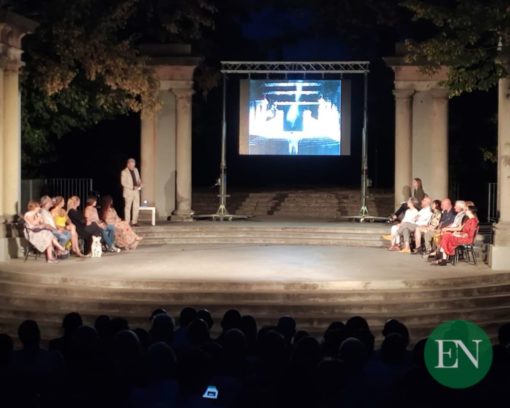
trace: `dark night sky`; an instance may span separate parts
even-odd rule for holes
[[[205,56],[211,60],[231,59],[250,60],[334,60],[357,59],[370,56],[371,68],[369,79],[369,173],[376,187],[391,188],[393,180],[394,122],[394,106],[392,92],[392,72],[384,64],[381,57],[388,55],[394,47],[394,38],[377,39],[372,46],[364,44],[363,49],[349,48],[333,33],[315,33],[308,16],[298,11],[289,15],[270,9],[264,9],[251,14],[249,21],[218,21],[216,29],[208,40],[216,43],[216,55]],[[353,78],[352,107],[352,156],[334,157],[250,157],[237,155],[238,87],[236,79],[229,80],[228,97],[228,168],[230,185],[236,187],[252,187],[320,185],[337,186],[358,185],[360,180],[362,85],[359,79]],[[61,176],[63,167],[70,176],[93,177],[98,192],[118,194],[118,173],[127,157],[139,158],[139,144],[140,126],[137,115],[104,122],[85,132],[77,132],[65,138],[58,147],[58,163],[47,170],[50,176]],[[495,124],[493,120],[497,103],[495,92],[479,93],[454,98],[450,103],[450,175],[455,189],[477,201],[486,198],[479,186],[495,179],[495,166],[483,162],[480,147],[495,144]],[[218,175],[221,125],[221,95],[219,89],[214,89],[205,100],[198,91],[194,98],[193,115],[193,181],[195,186],[205,186],[213,184]],[[78,157],[67,152],[76,150],[76,146],[88,146],[87,152]],[[91,165],[90,154],[98,158]]]

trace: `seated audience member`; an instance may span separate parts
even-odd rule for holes
[[[50,340],[48,344],[49,351],[58,351],[65,359],[69,359],[71,354],[72,348],[72,343],[73,337],[78,329],[83,325],[81,315],[75,312],[72,312],[65,315],[62,322],[63,336],[61,337]]]
[[[67,213],[64,209],[65,201],[62,196],[57,196],[54,200],[54,206],[51,212],[56,228],[60,231],[66,231],[70,233],[71,239],[71,247],[74,254],[79,257],[85,257],[81,252],[78,240],[79,239],[76,227],[71,221]]]
[[[456,214],[453,223],[442,228],[442,232],[454,232],[461,231],[464,222],[464,218],[466,215],[466,210],[467,208],[465,202],[461,200],[457,200],[454,207]]]
[[[67,206],[67,213],[70,220],[75,225],[78,236],[84,240],[86,244],[86,248],[90,249],[91,240],[92,236],[102,236],[102,230],[96,223],[87,224],[82,212],[78,211],[78,208],[80,204],[80,198],[76,196],[73,196],[68,199]],[[85,254],[89,251],[85,250]]]
[[[101,236],[107,247],[109,252],[120,252],[120,249],[116,247],[114,243],[115,237],[115,228],[113,225],[109,225],[100,220],[96,206],[97,204],[97,198],[94,196],[92,196],[87,199],[86,205],[84,211],[84,215],[87,225],[92,225],[94,224],[100,227],[101,231]]]
[[[52,232],[45,223],[40,213],[39,202],[31,200],[28,204],[28,210],[23,217],[26,224],[27,234],[28,241],[40,252],[45,252],[47,261],[49,263],[54,263],[58,262],[54,255],[54,249],[61,255],[66,255],[69,253],[60,244]]]
[[[18,336],[22,345],[21,349],[14,352],[12,358],[13,376],[15,384],[14,386],[17,397],[17,404],[13,406],[24,407],[43,407],[60,406],[58,402],[62,388],[64,369],[64,362],[61,355],[55,352],[45,350],[40,345],[41,338],[38,324],[32,320],[26,320],[19,325],[18,332]]]
[[[179,385],[176,380],[177,370],[177,358],[172,348],[167,344],[163,342],[159,342],[149,346],[147,357],[147,364],[148,378],[146,383],[141,387],[135,388],[131,393],[129,406],[135,408],[144,408],[175,407],[178,405]]]
[[[101,220],[108,225],[115,227],[115,246],[129,250],[136,249],[142,238],[136,234],[128,223],[119,217],[113,205],[113,200],[111,196],[106,196],[102,198],[101,213]]]
[[[466,220],[466,206],[465,202],[461,200],[457,200],[454,207],[455,213],[455,217],[452,223],[448,225],[446,225],[441,228],[439,236],[436,237],[437,243],[436,241],[436,246],[438,249],[441,245],[442,236],[447,233],[458,232],[462,230],[463,224]],[[438,254],[433,252],[430,256],[432,258]]]
[[[417,208],[418,204],[418,199],[412,196],[407,202],[407,209],[401,223],[392,226],[390,236],[391,244],[388,250],[395,251],[400,251],[400,236],[399,229],[402,224],[415,222],[414,221],[419,212]],[[387,236],[384,237],[387,238]]]
[[[473,242],[478,227],[477,208],[474,206],[469,206],[465,213],[468,220],[461,226],[461,230],[452,232],[450,231],[446,232],[442,237],[439,251],[441,255],[441,259],[437,260],[434,264],[444,266],[447,264],[449,257],[453,256],[457,247],[464,244],[469,244]]]
[[[61,246],[65,247],[71,239],[71,232],[64,230],[62,231],[58,229],[55,223],[53,216],[51,215],[50,210],[53,206],[53,200],[47,195],[40,197],[40,214],[45,225],[47,229],[49,229],[57,239]]]
[[[418,203],[420,203],[426,195],[423,189],[422,179],[418,178],[414,178],[410,189],[408,185],[406,188],[408,192],[412,190],[412,193],[410,197],[414,197],[418,199]],[[391,215],[389,221],[391,222],[401,220],[404,215],[407,208],[407,201],[402,203],[400,207],[395,211],[395,213]]]
[[[439,224],[436,229],[426,231],[424,235],[425,244],[427,249],[430,248],[429,254],[433,254],[431,243],[432,241],[434,244],[434,249],[438,247],[438,243],[440,239],[442,229],[450,225],[455,221],[456,213],[449,198],[446,198],[441,201],[441,208],[442,212]],[[427,244],[429,245],[427,248]]]
[[[430,222],[432,215],[432,211],[430,205],[432,200],[427,196],[423,198],[421,204],[421,208],[415,218],[410,222],[403,222],[400,226],[397,232],[398,235],[403,235],[404,239],[404,248],[400,251],[403,253],[410,253],[410,240],[411,234],[415,233],[416,229],[422,227],[427,226]]]
[[[415,244],[416,248],[415,253],[421,253],[422,251],[421,244],[422,246],[422,235],[425,236],[424,242],[425,246],[425,252],[429,254],[432,250],[431,245],[432,238],[426,239],[426,235],[429,232],[434,232],[438,229],[441,219],[442,214],[441,207],[441,200],[434,200],[431,204],[431,210],[432,214],[430,220],[430,222],[426,225],[420,226],[416,229],[415,234]]]

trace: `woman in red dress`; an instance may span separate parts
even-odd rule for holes
[[[440,253],[443,257],[433,264],[443,266],[447,264],[449,256],[453,256],[455,254],[455,250],[459,245],[470,244],[473,242],[479,223],[476,213],[477,213],[477,209],[473,204],[467,208],[466,215],[468,218],[464,223],[460,232],[450,232],[443,235],[441,242]]]

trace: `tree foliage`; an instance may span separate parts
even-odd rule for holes
[[[158,84],[149,65],[148,59],[139,53],[137,45],[144,42],[163,42],[191,41],[199,37],[203,28],[213,26],[214,6],[207,0],[9,0],[0,3],[4,7],[33,19],[39,23],[37,30],[24,39],[24,60],[26,65],[22,71],[23,149],[25,162],[37,166],[41,163],[40,155],[50,153],[50,146],[61,137],[76,129],[84,129],[105,119],[145,109],[152,110],[158,107],[156,92]]]
[[[408,41],[409,61],[424,63],[426,70],[436,71],[441,64],[449,67],[449,74],[447,84],[452,95],[457,95],[463,92],[471,92],[475,90],[487,90],[494,86],[499,78],[508,74],[498,58],[498,53],[508,47],[510,38],[510,0],[463,0],[441,1],[405,0],[402,4],[413,12],[415,20],[424,20],[432,24],[434,28],[434,34],[422,42]]]

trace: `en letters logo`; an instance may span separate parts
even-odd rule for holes
[[[461,320],[444,322],[432,332],[425,345],[425,363],[429,372],[434,379],[446,387],[460,389],[475,385],[485,377],[492,364],[492,345],[486,333],[478,326],[472,322]]]

